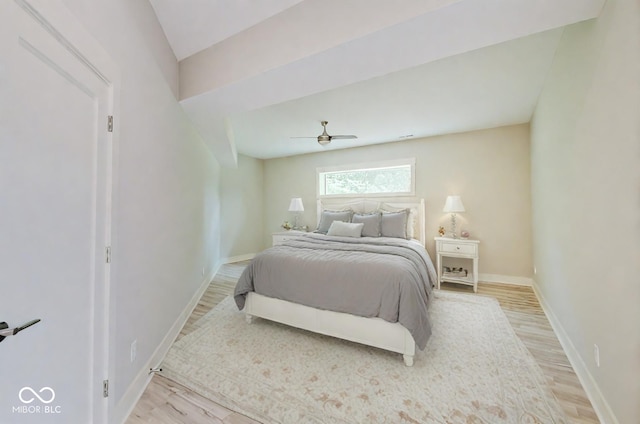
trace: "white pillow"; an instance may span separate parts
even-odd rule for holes
[[[324,234],[327,234],[328,230],[330,226],[333,221],[337,221],[350,222],[353,212],[349,209],[350,210],[338,211],[334,211],[326,210],[322,211],[321,217],[316,232]]]
[[[364,223],[350,223],[339,221],[333,221],[330,226],[327,235],[332,236],[355,237],[361,237],[362,230],[364,226]]]

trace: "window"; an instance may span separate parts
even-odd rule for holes
[[[337,167],[317,169],[318,187],[318,194],[323,197],[372,196],[401,196],[414,195],[415,167],[415,159],[404,159],[402,160],[390,161],[352,165]]]

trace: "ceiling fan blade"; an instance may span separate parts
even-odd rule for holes
[[[331,135],[331,139],[357,139],[357,136],[353,135]]]
[[[302,138],[315,139],[318,137],[316,136],[293,136],[288,138],[295,139]]]

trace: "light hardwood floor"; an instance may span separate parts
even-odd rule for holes
[[[515,331],[537,362],[544,374],[551,389],[559,401],[571,423],[583,424],[600,423],[593,408],[531,288],[511,285],[479,283],[477,295],[491,296],[497,299]],[[155,375],[128,419],[127,424],[153,423],[164,424],[213,424],[217,423],[232,424],[249,424],[257,422],[242,415],[229,410],[161,376]],[[194,330],[194,324],[228,295],[232,293],[236,282],[248,262],[239,262],[222,266],[180,333],[178,339]],[[472,293],[472,287],[446,284],[441,289]]]

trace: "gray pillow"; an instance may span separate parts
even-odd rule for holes
[[[382,213],[381,224],[381,236],[386,237],[407,238],[407,230],[408,210],[391,213]]]
[[[381,223],[381,212],[374,212],[376,213],[364,214],[354,214],[352,218],[352,223],[362,223],[364,224],[362,232],[362,237],[379,237],[381,230],[380,231]]]
[[[324,234],[328,234],[327,233],[330,227],[333,222],[336,221],[350,222],[352,217],[353,211],[350,210],[346,211],[330,211],[326,210],[322,212],[320,221],[318,225],[316,232]]]
[[[379,207],[379,211],[383,213],[388,213],[404,211],[408,211],[407,232],[407,239],[411,239],[415,236],[414,232],[416,231],[417,219],[419,212],[417,207],[407,208],[401,208],[395,207],[385,203],[380,203]]]
[[[362,230],[365,223],[349,223],[335,220],[337,221],[333,221],[326,235],[332,236],[355,237],[361,237]]]

